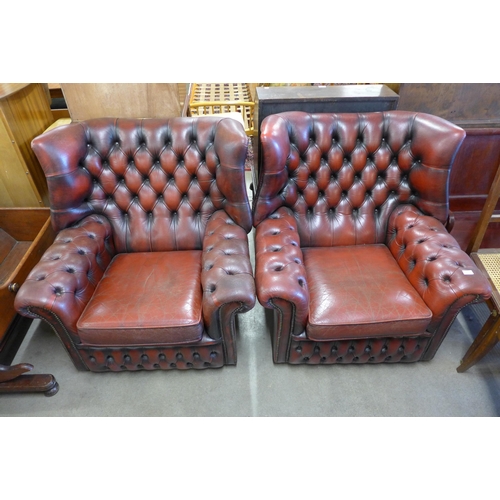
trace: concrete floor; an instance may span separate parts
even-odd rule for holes
[[[240,317],[238,339],[238,366],[211,370],[99,373],[77,371],[57,338],[46,325],[35,321],[13,362],[33,363],[35,373],[52,373],[60,384],[60,391],[52,397],[36,394],[0,395],[0,416],[64,416],[68,417],[113,416],[260,416],[265,417],[310,416],[385,416],[500,416],[500,358],[497,348],[464,374],[456,373],[457,365],[478,331],[487,311],[484,305],[465,308],[457,318],[433,361],[406,364],[305,366],[273,365],[270,338],[266,325],[264,309],[259,305]]]
[[[293,416],[297,417],[328,416],[359,417],[496,416],[500,415],[500,347],[495,348],[480,362],[463,374],[457,374],[456,368],[487,316],[488,310],[484,304],[469,307],[463,310],[453,324],[446,338],[432,361],[407,364],[297,366],[273,364],[270,337],[266,324],[264,308],[258,304],[252,311],[239,316],[239,333],[237,337],[238,366],[227,366],[220,369],[205,370],[103,373],[78,372],[50,327],[38,321],[34,322],[13,363],[22,362],[34,364],[34,373],[49,373],[55,376],[60,386],[59,392],[51,398],[40,394],[0,394],[0,416],[63,416],[67,417],[118,416],[232,417],[237,416],[282,417]],[[254,248],[252,232],[249,238],[251,256]]]

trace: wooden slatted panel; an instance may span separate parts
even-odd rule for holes
[[[249,84],[245,83],[193,83],[191,93],[189,105],[189,114],[193,116],[212,115],[216,114],[236,112],[241,114],[243,119],[245,131],[250,136],[256,133],[253,120],[254,104]]]

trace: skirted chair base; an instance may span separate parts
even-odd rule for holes
[[[289,364],[347,364],[413,362],[421,360],[430,339],[430,335],[411,338],[396,338],[390,337],[384,338],[347,340],[324,342],[315,342],[294,337],[291,340],[288,360]]]
[[[147,347],[112,347],[77,346],[76,350],[82,362],[88,370],[95,372],[153,370],[218,368],[231,363],[225,362],[225,358],[222,343],[207,338],[204,343],[183,346]]]

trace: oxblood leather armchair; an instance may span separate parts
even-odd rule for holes
[[[244,165],[248,141],[242,126],[236,121],[219,117],[202,118],[144,119],[96,119],[57,128],[35,139],[32,146],[45,172],[50,194],[52,225],[59,234],[16,295],[15,307],[21,314],[47,321],[59,336],[78,369],[92,371],[219,367],[225,364],[236,364],[235,315],[249,310],[255,305],[255,288],[248,250],[247,234],[252,228],[251,211],[245,188]]]
[[[445,228],[448,221],[448,179],[454,157],[466,134],[462,129],[437,117],[402,111],[355,114],[313,114],[290,112],[269,116],[263,121],[260,134],[262,163],[253,208],[256,248],[256,285],[258,298],[262,305],[274,311],[275,325],[271,334],[274,362],[295,364],[407,362],[432,359],[457,314],[465,305],[488,298],[492,292],[487,281]]]

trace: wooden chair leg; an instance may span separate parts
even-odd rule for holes
[[[499,340],[500,320],[500,316],[495,310],[489,317],[481,330],[461,361],[461,365],[456,370],[460,373],[464,372],[484,357],[496,344]]]

